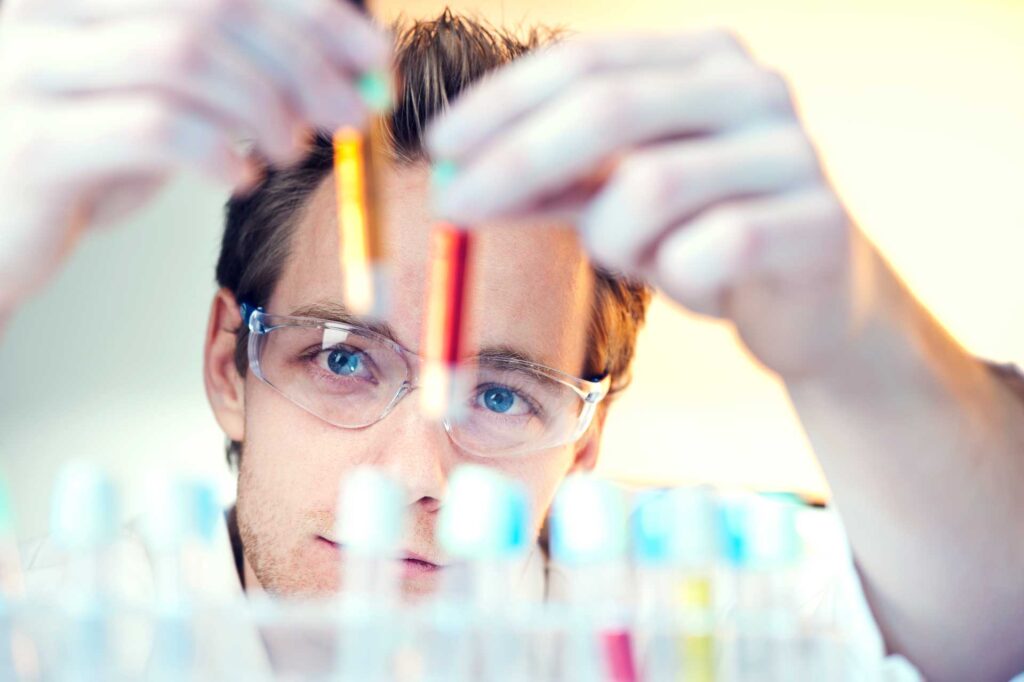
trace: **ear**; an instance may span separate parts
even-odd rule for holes
[[[236,333],[241,324],[241,314],[237,303],[232,293],[222,287],[214,297],[209,315],[204,347],[204,381],[206,393],[215,417],[228,439],[241,442],[244,438],[244,379],[235,365]]]
[[[603,429],[607,412],[607,405],[599,409],[586,435],[577,443],[575,456],[568,473],[581,473],[593,471],[597,463]]]

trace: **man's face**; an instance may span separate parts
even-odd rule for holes
[[[340,481],[355,468],[367,464],[383,470],[405,486],[408,524],[401,553],[418,559],[402,560],[403,591],[411,597],[434,589],[449,561],[434,538],[438,514],[445,501],[447,481],[456,466],[465,463],[484,464],[523,484],[530,493],[536,532],[563,476],[582,461],[580,443],[502,459],[471,456],[452,443],[442,424],[420,414],[418,393],[403,399],[385,419],[359,431],[334,427],[301,409],[248,372],[244,381],[244,453],[240,465],[237,516],[245,551],[247,578],[276,593],[336,591],[345,551],[333,543],[336,502]],[[474,305],[469,319],[473,347],[512,347],[537,362],[574,375],[580,375],[591,300],[591,271],[570,230],[514,224],[477,232],[471,261]],[[382,180],[387,202],[385,220],[392,280],[391,305],[386,320],[401,345],[418,353],[423,323],[431,223],[428,169],[423,165],[387,169]],[[294,236],[290,254],[266,312],[288,315],[310,306],[342,303],[333,177],[328,177],[312,195]]]

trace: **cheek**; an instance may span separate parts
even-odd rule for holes
[[[535,454],[527,458],[509,462],[497,461],[493,466],[502,475],[523,485],[530,497],[533,526],[538,533],[559,486],[571,467],[574,455],[573,447],[564,447]]]
[[[261,503],[271,504],[288,513],[333,513],[340,479],[348,471],[367,458],[360,456],[368,450],[360,433],[341,430],[326,423],[301,409],[260,381],[247,381],[246,398],[246,439],[243,445],[243,464],[261,495]]]

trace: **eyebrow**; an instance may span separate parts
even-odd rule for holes
[[[360,327],[374,332],[403,347],[394,328],[387,323],[368,321],[354,314],[343,305],[333,301],[320,301],[294,309],[289,315],[295,317],[316,318]],[[477,361],[491,366],[510,370],[531,372],[541,378],[547,378],[530,368],[517,366],[518,363],[529,363],[547,367],[524,349],[505,344],[485,346],[474,356]]]
[[[530,372],[530,368],[516,366],[520,363],[530,363],[545,366],[525,351],[509,345],[495,345],[482,348],[474,358],[480,363],[510,369]]]
[[[299,307],[288,314],[294,317],[302,317],[322,319],[334,322],[356,326],[369,330],[387,338],[396,344],[401,345],[393,328],[388,323],[368,321],[354,314],[343,305],[329,301],[321,301],[310,305]]]
[[[533,378],[548,386],[555,386],[560,383],[535,367],[525,367],[517,363],[525,362],[547,367],[522,351],[510,346],[501,345],[488,347],[481,350],[476,357],[479,363],[496,369],[528,375]]]

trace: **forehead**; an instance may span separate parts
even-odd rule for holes
[[[480,348],[503,346],[515,348],[540,363],[577,375],[581,371],[591,304],[592,272],[572,229],[564,225],[516,223],[486,225],[474,231],[470,258],[471,278],[470,343]],[[391,284],[391,304],[385,320],[395,331],[399,343],[414,351],[419,350],[427,284],[431,227],[436,221],[430,211],[429,170],[425,165],[387,166],[380,178],[384,206],[377,208],[382,212]],[[269,305],[270,312],[282,314],[317,303],[343,303],[339,258],[334,177],[329,175],[312,194],[300,217],[285,266]]]

